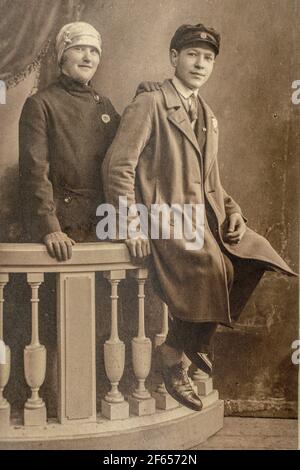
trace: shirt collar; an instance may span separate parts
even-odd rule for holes
[[[190,98],[193,93],[197,98],[198,94],[198,89],[194,90],[192,90],[184,85],[183,83],[178,77],[174,76],[172,80],[172,82],[177,91],[182,97],[186,99],[186,100]]]

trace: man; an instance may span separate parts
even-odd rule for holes
[[[199,89],[210,77],[220,45],[220,35],[213,29],[198,25],[183,25],[175,32],[170,45],[170,60],[175,72],[174,79],[165,81],[159,91],[139,95],[125,110],[118,132],[103,163],[103,178],[106,200],[117,208],[120,196],[127,197],[128,207],[141,201],[149,210],[152,204],[183,205],[205,205],[203,246],[187,251],[185,236],[178,240],[174,235],[174,222],[170,221],[171,239],[148,239],[142,236],[128,237],[126,243],[133,257],[142,259],[152,251],[153,263],[161,297],[168,304],[171,315],[168,337],[160,350],[163,367],[163,376],[168,392],[181,403],[195,410],[202,409],[202,401],[193,388],[183,364],[183,353],[198,367],[207,372],[211,372],[211,363],[208,354],[212,338],[218,324],[228,325],[239,316],[248,299],[265,270],[277,270],[289,275],[294,274],[266,240],[247,227],[239,205],[225,192],[220,181],[217,158],[218,126],[214,114],[198,93]]]

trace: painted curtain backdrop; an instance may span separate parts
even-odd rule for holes
[[[8,88],[17,84],[30,74],[33,71],[37,69],[43,56],[46,54],[49,47],[59,29],[63,24],[80,19],[82,14],[87,9],[92,9],[95,4],[95,0],[28,0],[15,0],[13,3],[9,0],[0,0],[0,80],[4,80]]]

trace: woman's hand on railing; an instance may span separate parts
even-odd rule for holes
[[[59,261],[66,261],[72,258],[72,246],[76,244],[74,240],[68,237],[68,235],[63,232],[53,232],[48,234],[44,237],[43,241],[47,248],[48,253],[51,257],[55,258]]]

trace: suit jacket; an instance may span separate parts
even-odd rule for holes
[[[170,81],[166,79],[160,91],[141,94],[126,108],[115,139],[106,156],[103,166],[103,178],[106,200],[118,208],[118,196],[127,196],[128,205],[141,201],[150,209],[151,204],[204,204],[206,208],[203,248],[186,251],[186,239],[151,240],[151,245],[156,276],[159,282],[161,297],[168,304],[172,314],[184,320],[195,321],[214,321],[229,325],[232,317],[237,318],[265,269],[277,270],[290,275],[294,274],[265,238],[248,228],[240,244],[233,246],[226,243],[223,238],[228,216],[236,212],[241,213],[240,207],[226,192],[221,184],[217,160],[218,140],[218,127],[216,118],[206,103],[199,97],[204,110],[207,132],[204,155],[202,155],[199,144],[177,92]],[[225,266],[222,251],[228,254],[235,263],[235,279],[230,296],[228,291]]]
[[[103,200],[103,193],[101,181],[101,165],[107,150],[113,139],[119,123],[119,116],[108,98],[100,95],[90,86],[81,85],[63,74],[57,82],[27,99],[22,111],[19,128],[21,202],[22,202],[24,223],[31,241],[40,242],[46,234],[61,230],[66,232],[77,241],[83,241],[89,238],[95,238],[96,208]]]

